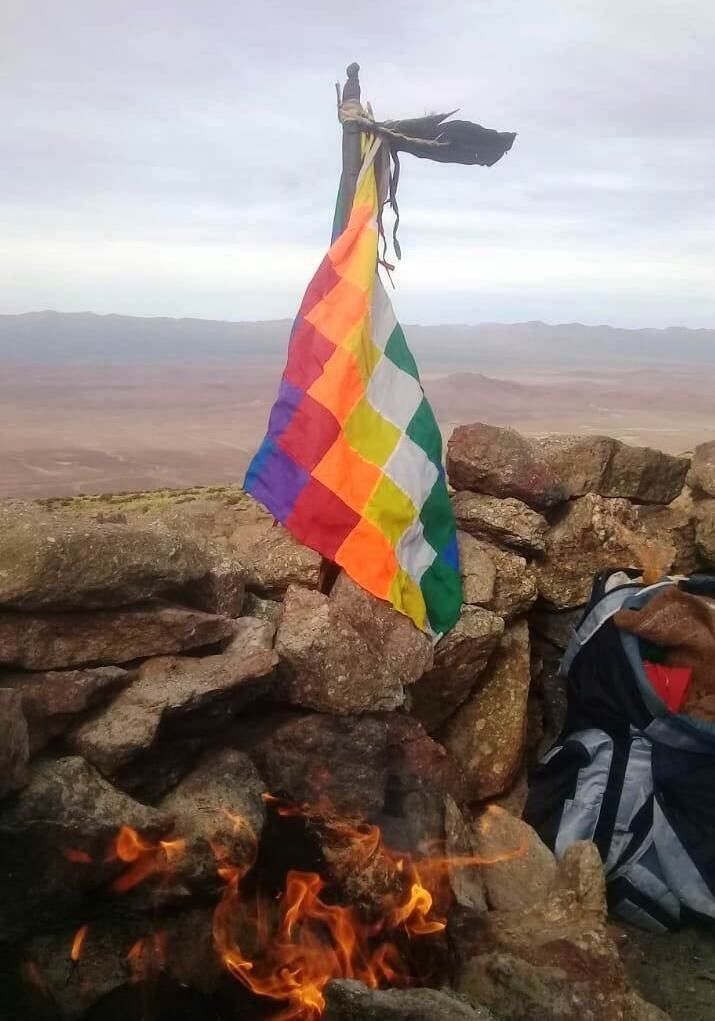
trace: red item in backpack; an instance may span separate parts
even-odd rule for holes
[[[670,711],[676,713],[681,711],[691,681],[693,670],[689,667],[673,667],[644,661],[644,667],[647,675],[655,691]]]

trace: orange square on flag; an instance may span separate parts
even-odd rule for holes
[[[382,476],[382,472],[379,467],[365,460],[347,441],[342,431],[337,437],[322,459],[313,469],[311,474],[329,489],[337,494],[349,507],[360,513],[367,504],[376,488]]]
[[[339,268],[345,260],[349,258],[359,244],[361,236],[367,231],[371,229],[368,225],[376,213],[373,203],[369,202],[364,202],[353,207],[347,227],[331,246],[329,257],[333,266],[340,272]],[[376,245],[375,239],[371,244]],[[374,234],[377,231],[373,228]]]
[[[312,323],[323,336],[335,344],[340,344],[357,322],[368,313],[369,295],[349,280],[341,278],[339,282],[305,317],[308,322]]]
[[[331,411],[341,426],[364,394],[365,387],[355,357],[350,351],[337,347],[323,367],[323,371],[307,391],[310,396]]]
[[[398,568],[395,551],[383,533],[367,519],[362,518],[348,535],[335,554],[335,562],[341,566],[364,588],[379,598],[389,599],[392,583]]]

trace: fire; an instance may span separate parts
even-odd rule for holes
[[[168,872],[185,851],[185,841],[181,839],[170,841],[147,842],[131,827],[122,825],[105,860],[110,862],[118,860],[129,865],[110,886],[113,892],[123,893],[129,891],[146,880],[149,876]]]
[[[397,973],[386,963],[395,956],[390,944],[380,943],[373,952],[369,942],[378,934],[360,919],[354,908],[330,903],[322,895],[327,885],[317,873],[289,872],[286,879],[285,891],[278,905],[278,916],[272,932],[266,932],[266,919],[260,899],[247,904],[242,900],[239,887],[241,876],[238,870],[222,870],[226,888],[214,916],[214,941],[226,969],[256,995],[284,1003],[284,1007],[275,1016],[275,1021],[312,1021],[321,1017],[325,1006],[323,991],[330,980],[337,977],[357,978],[374,988]],[[259,935],[259,954],[253,959],[241,948],[235,934],[244,928]]]
[[[164,968],[166,961],[166,933],[162,931],[157,931],[148,936],[138,939],[132,946],[127,954],[127,959],[131,972],[133,982],[142,982],[148,980]]]
[[[486,866],[524,855],[527,845],[506,849],[490,858],[477,855],[446,856],[435,849],[418,862],[385,846],[379,828],[366,822],[338,817],[327,801],[311,806],[288,805],[269,795],[263,795],[271,810],[281,817],[302,817],[321,832],[331,883],[315,872],[288,871],[282,893],[277,900],[252,882],[250,896],[242,884],[253,865],[237,866],[231,861],[230,848],[217,836],[210,844],[224,889],[213,914],[213,944],[226,971],[256,996],[273,1001],[276,1011],[271,1021],[319,1021],[325,1009],[325,986],[335,978],[355,978],[371,988],[414,984],[421,976],[411,972],[412,942],[439,937],[446,927],[445,916],[452,896],[449,879],[455,869]],[[168,876],[187,848],[184,839],[149,841],[130,827],[122,826],[104,859],[126,866],[109,887],[116,894],[129,891],[153,875]],[[166,965],[166,934],[155,932],[136,941],[126,956],[134,982],[146,982],[159,973]],[[217,835],[228,820],[235,835],[250,828],[241,816],[220,808]],[[77,963],[89,931],[86,924],[75,933],[70,956]],[[479,822],[483,832],[488,832],[499,809],[487,810]],[[78,863],[85,862],[84,852],[69,851],[64,856]],[[371,896],[361,899],[363,883]]]
[[[94,860],[87,852],[77,849],[68,849],[62,852],[66,860],[73,863],[84,864],[93,864]]]
[[[423,883],[415,865],[406,855],[396,855],[384,847],[378,826],[321,816],[326,806],[300,807],[281,804],[271,797],[270,802],[281,817],[301,816],[320,821],[338,844],[347,846],[359,864],[383,857],[394,878],[377,918],[369,921],[355,905],[335,904],[325,881],[317,873],[292,871],[287,874],[285,887],[270,925],[266,904],[257,896],[248,901],[241,894],[242,873],[233,867],[218,869],[226,885],[214,915],[214,941],[225,968],[254,994],[283,1004],[273,1021],[315,1021],[322,1016],[325,1007],[324,988],[334,978],[355,978],[372,988],[411,981],[399,943],[439,933],[445,929],[445,921],[435,915],[433,894]],[[239,934],[247,933],[248,942],[257,944],[255,954],[243,948]]]
[[[73,963],[77,963],[79,961],[83,947],[87,937],[89,929],[89,925],[85,924],[78,929],[73,939],[70,954],[70,958]]]

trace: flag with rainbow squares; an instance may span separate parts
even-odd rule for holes
[[[366,138],[362,166],[347,227],[333,243],[307,290],[291,332],[287,361],[264,441],[248,469],[245,486],[298,540],[339,565],[365,590],[387,601],[436,638],[452,628],[458,617],[462,599],[455,525],[443,468],[441,432],[421,385],[417,368],[378,273],[378,185],[374,156],[380,144]]]

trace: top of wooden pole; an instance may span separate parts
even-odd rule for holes
[[[347,79],[343,88],[342,95],[342,101],[355,100],[360,101],[361,95],[361,91],[359,77],[360,66],[355,61],[347,67],[346,71]]]

